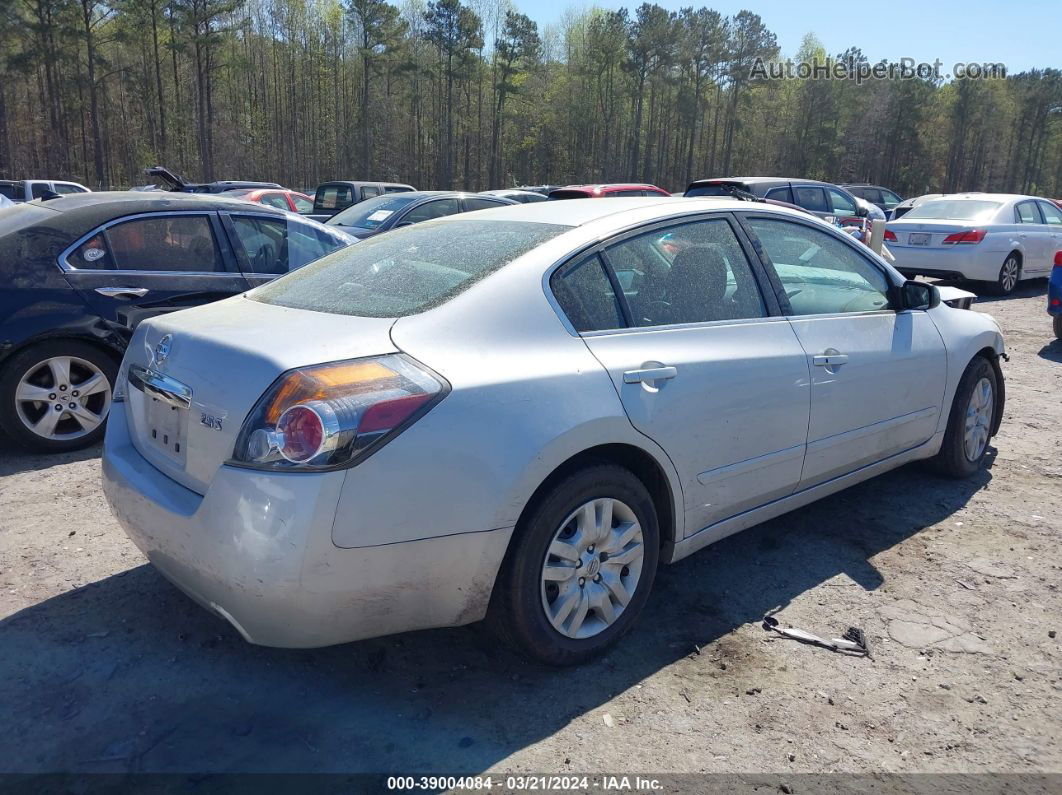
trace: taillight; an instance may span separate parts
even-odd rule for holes
[[[896,234],[892,230],[886,229],[883,238],[885,242],[897,242],[897,238]]]
[[[306,367],[286,372],[265,392],[248,416],[238,437],[230,464],[284,470],[327,470],[351,465],[363,459],[414,422],[449,392],[449,386],[444,379],[402,353]]]
[[[1058,250],[1060,251],[1056,251],[1054,258],[1054,267],[1062,267],[1062,250]]]
[[[975,244],[980,242],[984,239],[987,230],[979,229],[975,229],[962,232],[954,233],[948,236],[943,240],[943,244]]]

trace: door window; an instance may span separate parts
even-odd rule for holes
[[[763,317],[767,313],[746,256],[726,219],[712,219],[663,228],[631,238],[609,248],[606,253],[630,307],[633,323],[639,327]]]
[[[890,210],[901,203],[902,199],[894,193],[885,189],[881,189],[882,203],[885,208]]]
[[[478,198],[464,198],[465,211],[471,211],[495,208],[502,206],[507,206],[502,203],[488,199]]]
[[[855,203],[846,195],[840,191],[832,188],[827,189],[834,212],[838,214],[854,215],[856,211]]]
[[[330,185],[324,187],[318,191],[315,204],[318,209],[327,211],[332,210],[341,210],[346,208],[353,204],[352,189],[350,186],[338,185]]]
[[[54,191],[60,195],[67,194],[73,194],[85,192],[85,189],[73,184],[65,183],[54,183]]]
[[[361,196],[362,200],[375,197],[381,194],[380,188],[376,186],[361,186]]]
[[[793,191],[796,204],[806,209],[816,212],[821,212],[825,213],[831,211],[826,200],[825,192],[820,187],[793,187]]]
[[[284,194],[276,193],[269,193],[262,195],[260,202],[264,205],[273,207],[287,211],[290,209]]]
[[[40,198],[51,189],[47,183],[35,183],[31,185],[32,197],[35,199]]]
[[[401,221],[401,223],[417,223],[435,218],[451,215],[459,212],[458,202],[456,198],[434,200],[417,206],[410,210]]]
[[[1051,226],[1062,227],[1062,210],[1052,204],[1045,202],[1040,202],[1039,206],[1043,214],[1045,223]]]
[[[617,191],[610,191],[605,194],[606,196],[619,197],[641,197],[646,195],[645,191],[641,190],[619,190]]]
[[[138,218],[111,226],[104,232],[114,269],[127,271],[222,272],[227,270],[217,244],[209,216],[188,214]],[[84,257],[96,256],[83,246]],[[98,257],[97,262],[104,258]]]
[[[1019,223],[1036,224],[1044,223],[1043,222],[1036,207],[1036,203],[1032,201],[1025,201],[1016,205],[1016,213]]]
[[[554,273],[550,280],[550,286],[562,309],[577,331],[582,332],[621,328],[625,325],[616,295],[599,257],[595,254],[572,265],[560,269]]]
[[[294,204],[296,213],[307,214],[312,213],[313,209],[313,203],[306,198],[292,193],[291,198]]]
[[[766,192],[765,198],[792,203],[794,203],[788,186],[784,187],[773,188]]]
[[[254,274],[283,274],[307,264],[344,245],[341,241],[310,225],[289,219],[279,219],[233,215],[231,219],[238,239],[243,248],[248,266]]]
[[[114,270],[114,261],[107,242],[106,236],[101,232],[95,235],[81,245],[66,257],[66,264],[70,267],[81,270]]]
[[[385,191],[388,193],[405,192],[409,192],[413,189],[407,187],[401,186],[385,186]]]
[[[888,281],[883,273],[848,244],[829,233],[803,224],[787,221],[755,217],[749,219],[749,224],[761,242],[787,294],[793,315],[806,315],[863,312],[886,309],[888,305]]]

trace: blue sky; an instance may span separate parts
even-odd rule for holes
[[[1058,44],[1062,30],[1062,0],[1023,0],[1019,3],[990,0],[866,0],[848,3],[792,0],[704,0],[655,0],[660,5],[673,11],[683,6],[707,6],[729,16],[745,8],[759,14],[777,36],[783,55],[794,55],[805,33],[814,33],[832,55],[851,46],[859,46],[872,62],[910,57],[928,63],[939,57],[947,72],[955,62],[1004,62],[1010,75],[1034,67],[1062,67],[1062,50]],[[616,0],[514,0],[515,5],[542,25],[556,23],[567,9],[637,7],[642,0],[623,2]]]

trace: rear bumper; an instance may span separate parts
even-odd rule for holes
[[[1062,316],[1062,268],[1056,266],[1053,270],[1049,283],[1048,292],[1048,313],[1053,316]]]
[[[910,277],[916,275],[947,279],[965,279],[989,281],[995,281],[1006,257],[1006,253],[986,250],[977,250],[977,245],[957,245],[946,248],[929,248],[900,246],[895,243],[888,243],[889,250],[895,258],[894,267],[904,275]]]
[[[103,484],[106,497],[125,532],[161,573],[194,600],[231,623],[248,642],[283,647],[317,647],[410,630],[470,623],[483,617],[513,528],[506,528],[354,549],[337,548],[332,541],[332,527],[346,472],[295,475],[268,473],[231,467],[220,468],[204,496],[188,490],[153,467],[132,445],[124,411],[113,411],[109,420],[103,459]]]

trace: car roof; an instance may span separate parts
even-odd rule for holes
[[[994,193],[970,191],[968,192],[959,192],[948,194],[943,194],[930,200],[931,202],[940,198],[946,198],[950,200],[975,200],[1005,202],[1030,200],[1041,199],[1042,197],[1020,194]]]
[[[747,184],[780,183],[790,183],[833,186],[835,183],[829,183],[818,180],[802,178],[760,176],[758,177],[728,177],[706,178],[696,179],[691,182],[689,187],[700,185],[718,183],[742,183]]]
[[[640,222],[657,217],[664,218],[686,212],[707,211],[720,211],[777,212],[805,220],[820,221],[805,211],[778,205],[715,197],[670,198],[665,201],[658,197],[616,197],[604,202],[570,201],[537,202],[471,212],[447,217],[460,221],[482,219],[535,222],[566,226],[574,228],[602,221],[611,221],[619,228],[630,222]]]
[[[555,190],[578,190],[592,192],[606,190],[654,189],[660,189],[656,186],[648,183],[593,183],[591,184],[574,184],[561,187]]]
[[[319,188],[323,186],[332,185],[367,186],[383,185],[384,186],[394,186],[410,188],[414,187],[406,183],[393,182],[389,181],[359,180],[330,180],[320,183],[317,187]]]
[[[34,200],[59,213],[79,213],[104,216],[109,214],[114,217],[142,212],[209,210],[232,208],[246,209],[246,203],[233,197],[203,193],[187,193],[175,191],[106,191],[63,195],[46,201]]]

